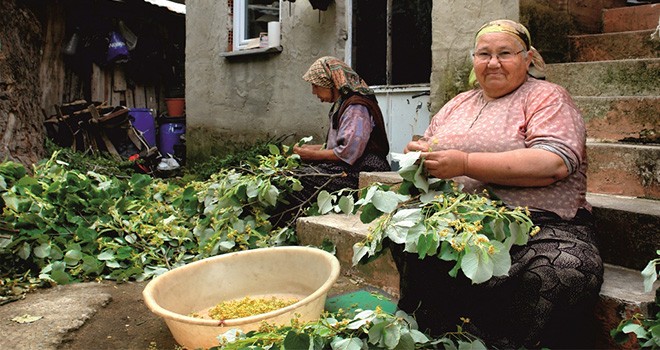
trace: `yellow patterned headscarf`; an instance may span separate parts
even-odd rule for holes
[[[317,59],[303,76],[304,80],[310,83],[321,87],[330,88],[336,87],[342,95],[346,95],[352,92],[364,95],[374,95],[373,90],[369,88],[365,81],[349,66],[344,62],[332,56],[327,56]]]
[[[526,27],[518,22],[506,19],[502,19],[489,22],[483,25],[477,32],[475,39],[475,45],[481,35],[489,33],[504,33],[509,34],[518,40],[526,50],[532,52],[532,61],[528,69],[528,74],[538,79],[545,79],[545,62],[540,54],[531,44],[531,37]],[[472,69],[469,80],[471,86],[476,84],[476,77]]]

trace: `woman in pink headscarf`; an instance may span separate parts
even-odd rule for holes
[[[532,46],[529,33],[523,25],[509,20],[499,20],[486,23],[476,34],[471,79],[476,87],[453,98],[434,116],[422,140],[408,143],[405,151],[420,151],[428,174],[437,178],[452,179],[464,185],[464,191],[489,190],[508,206],[529,208],[533,222],[542,229],[524,246],[512,246],[511,251],[512,266],[507,276],[494,278],[483,284],[473,285],[464,277],[451,278],[446,273],[453,267],[440,260],[420,259],[399,250],[394,252],[401,275],[401,308],[416,315],[421,327],[438,334],[455,329],[460,317],[467,317],[474,332],[495,347],[520,347],[581,348],[590,346],[592,311],[602,283],[603,267],[597,246],[590,206],[586,199],[586,134],[583,119],[567,91],[558,85],[542,80],[544,67],[542,58]]]

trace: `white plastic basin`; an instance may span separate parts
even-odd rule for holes
[[[146,305],[153,312],[164,319],[176,342],[189,349],[208,348],[220,345],[217,336],[234,327],[246,332],[258,328],[262,321],[274,324],[289,324],[291,319],[298,316],[301,321],[313,321],[318,319],[323,311],[328,291],[338,278],[340,267],[339,261],[331,254],[320,249],[308,247],[291,246],[265,248],[229,253],[201,260],[169,271],[149,282],[143,292]],[[247,296],[254,297],[273,296],[294,297],[300,301],[286,307],[266,313],[252,316],[221,321],[217,320],[196,318],[188,315],[214,306],[223,301],[243,298]]]

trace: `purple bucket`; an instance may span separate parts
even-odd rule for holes
[[[135,128],[140,132],[150,147],[156,146],[156,133],[155,120],[151,109],[143,108],[130,108],[129,113],[132,117],[132,123]]]
[[[159,150],[164,158],[175,154],[174,147],[176,145],[181,144],[180,136],[185,134],[185,118],[159,118]]]

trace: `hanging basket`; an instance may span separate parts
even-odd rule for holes
[[[332,0],[309,0],[310,4],[311,4],[313,9],[317,9],[323,11],[327,10]]]

